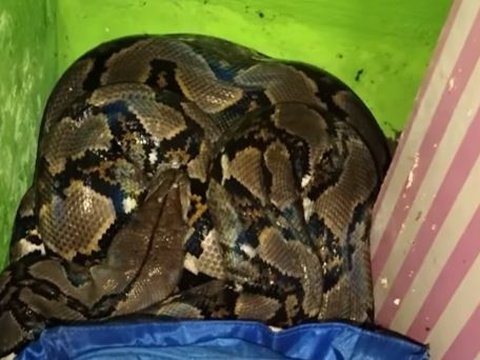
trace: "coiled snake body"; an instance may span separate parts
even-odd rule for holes
[[[250,49],[212,37],[188,35],[144,36],[127,37],[104,43],[78,59],[61,78],[48,101],[41,130],[34,181],[19,207],[12,239],[10,264],[0,277],[0,355],[17,352],[46,326],[88,320],[102,320],[133,314],[200,319],[250,319],[281,327],[312,320],[345,319],[362,322],[370,319],[373,310],[368,236],[371,210],[390,159],[385,138],[369,111],[347,86],[328,73],[305,64],[272,59]]]

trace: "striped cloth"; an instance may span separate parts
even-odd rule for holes
[[[480,359],[480,117],[480,0],[460,0],[454,2],[451,11],[441,35],[424,83],[419,92],[411,118],[402,136],[390,170],[376,206],[374,224],[372,230],[372,263],[374,280],[377,321],[382,325],[430,345],[432,359]]]

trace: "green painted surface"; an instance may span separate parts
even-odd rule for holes
[[[370,107],[388,134],[401,129],[407,117],[426,66],[452,0],[336,0],[153,0],[59,0],[58,17],[59,71],[63,71],[76,57],[102,40],[109,39],[127,34],[151,32],[162,33],[189,32],[216,35],[253,47],[272,56],[305,61],[327,69],[335,74],[354,88]]]
[[[58,77],[75,58],[101,41],[128,34],[189,32],[215,35],[253,47],[272,56],[308,62],[329,70],[355,89],[371,109],[389,136],[401,129],[408,116],[418,87],[452,0],[336,0],[101,0],[0,0],[0,50],[6,53],[0,64],[0,149],[2,156],[0,171],[0,249],[6,247],[15,210],[21,195],[27,187],[32,172],[37,130],[41,107],[54,78]],[[0,264],[3,256],[0,250]]]
[[[0,176],[0,269],[4,261],[7,247],[18,202],[30,183],[32,174],[36,148],[38,125],[46,97],[55,79],[56,63],[54,56],[55,51],[54,20],[52,3],[48,1],[28,0],[0,0]]]

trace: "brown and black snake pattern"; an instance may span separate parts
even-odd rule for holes
[[[360,99],[343,83],[326,72],[306,64],[273,59],[245,47],[209,36],[185,35],[133,36],[104,43],[78,59],[59,81],[46,106],[39,141],[35,177],[18,210],[11,246],[10,264],[0,276],[0,356],[16,353],[48,326],[83,321],[105,320],[132,314],[201,319],[252,319],[277,327],[324,319],[371,320],[373,307],[368,234],[372,208],[391,157],[385,139],[377,123]]]

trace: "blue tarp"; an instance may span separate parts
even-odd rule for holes
[[[26,360],[41,359],[74,359],[78,360],[103,359],[166,359],[170,360],[191,359],[227,359],[231,360],[246,359],[333,359],[337,360],[350,359],[364,359],[413,360],[428,359],[427,350],[424,346],[384,332],[363,329],[349,324],[335,322],[331,323],[306,324],[279,331],[274,331],[258,322],[233,321],[147,321],[136,323],[113,323],[58,327],[45,330],[37,341],[30,344],[17,358]]]

